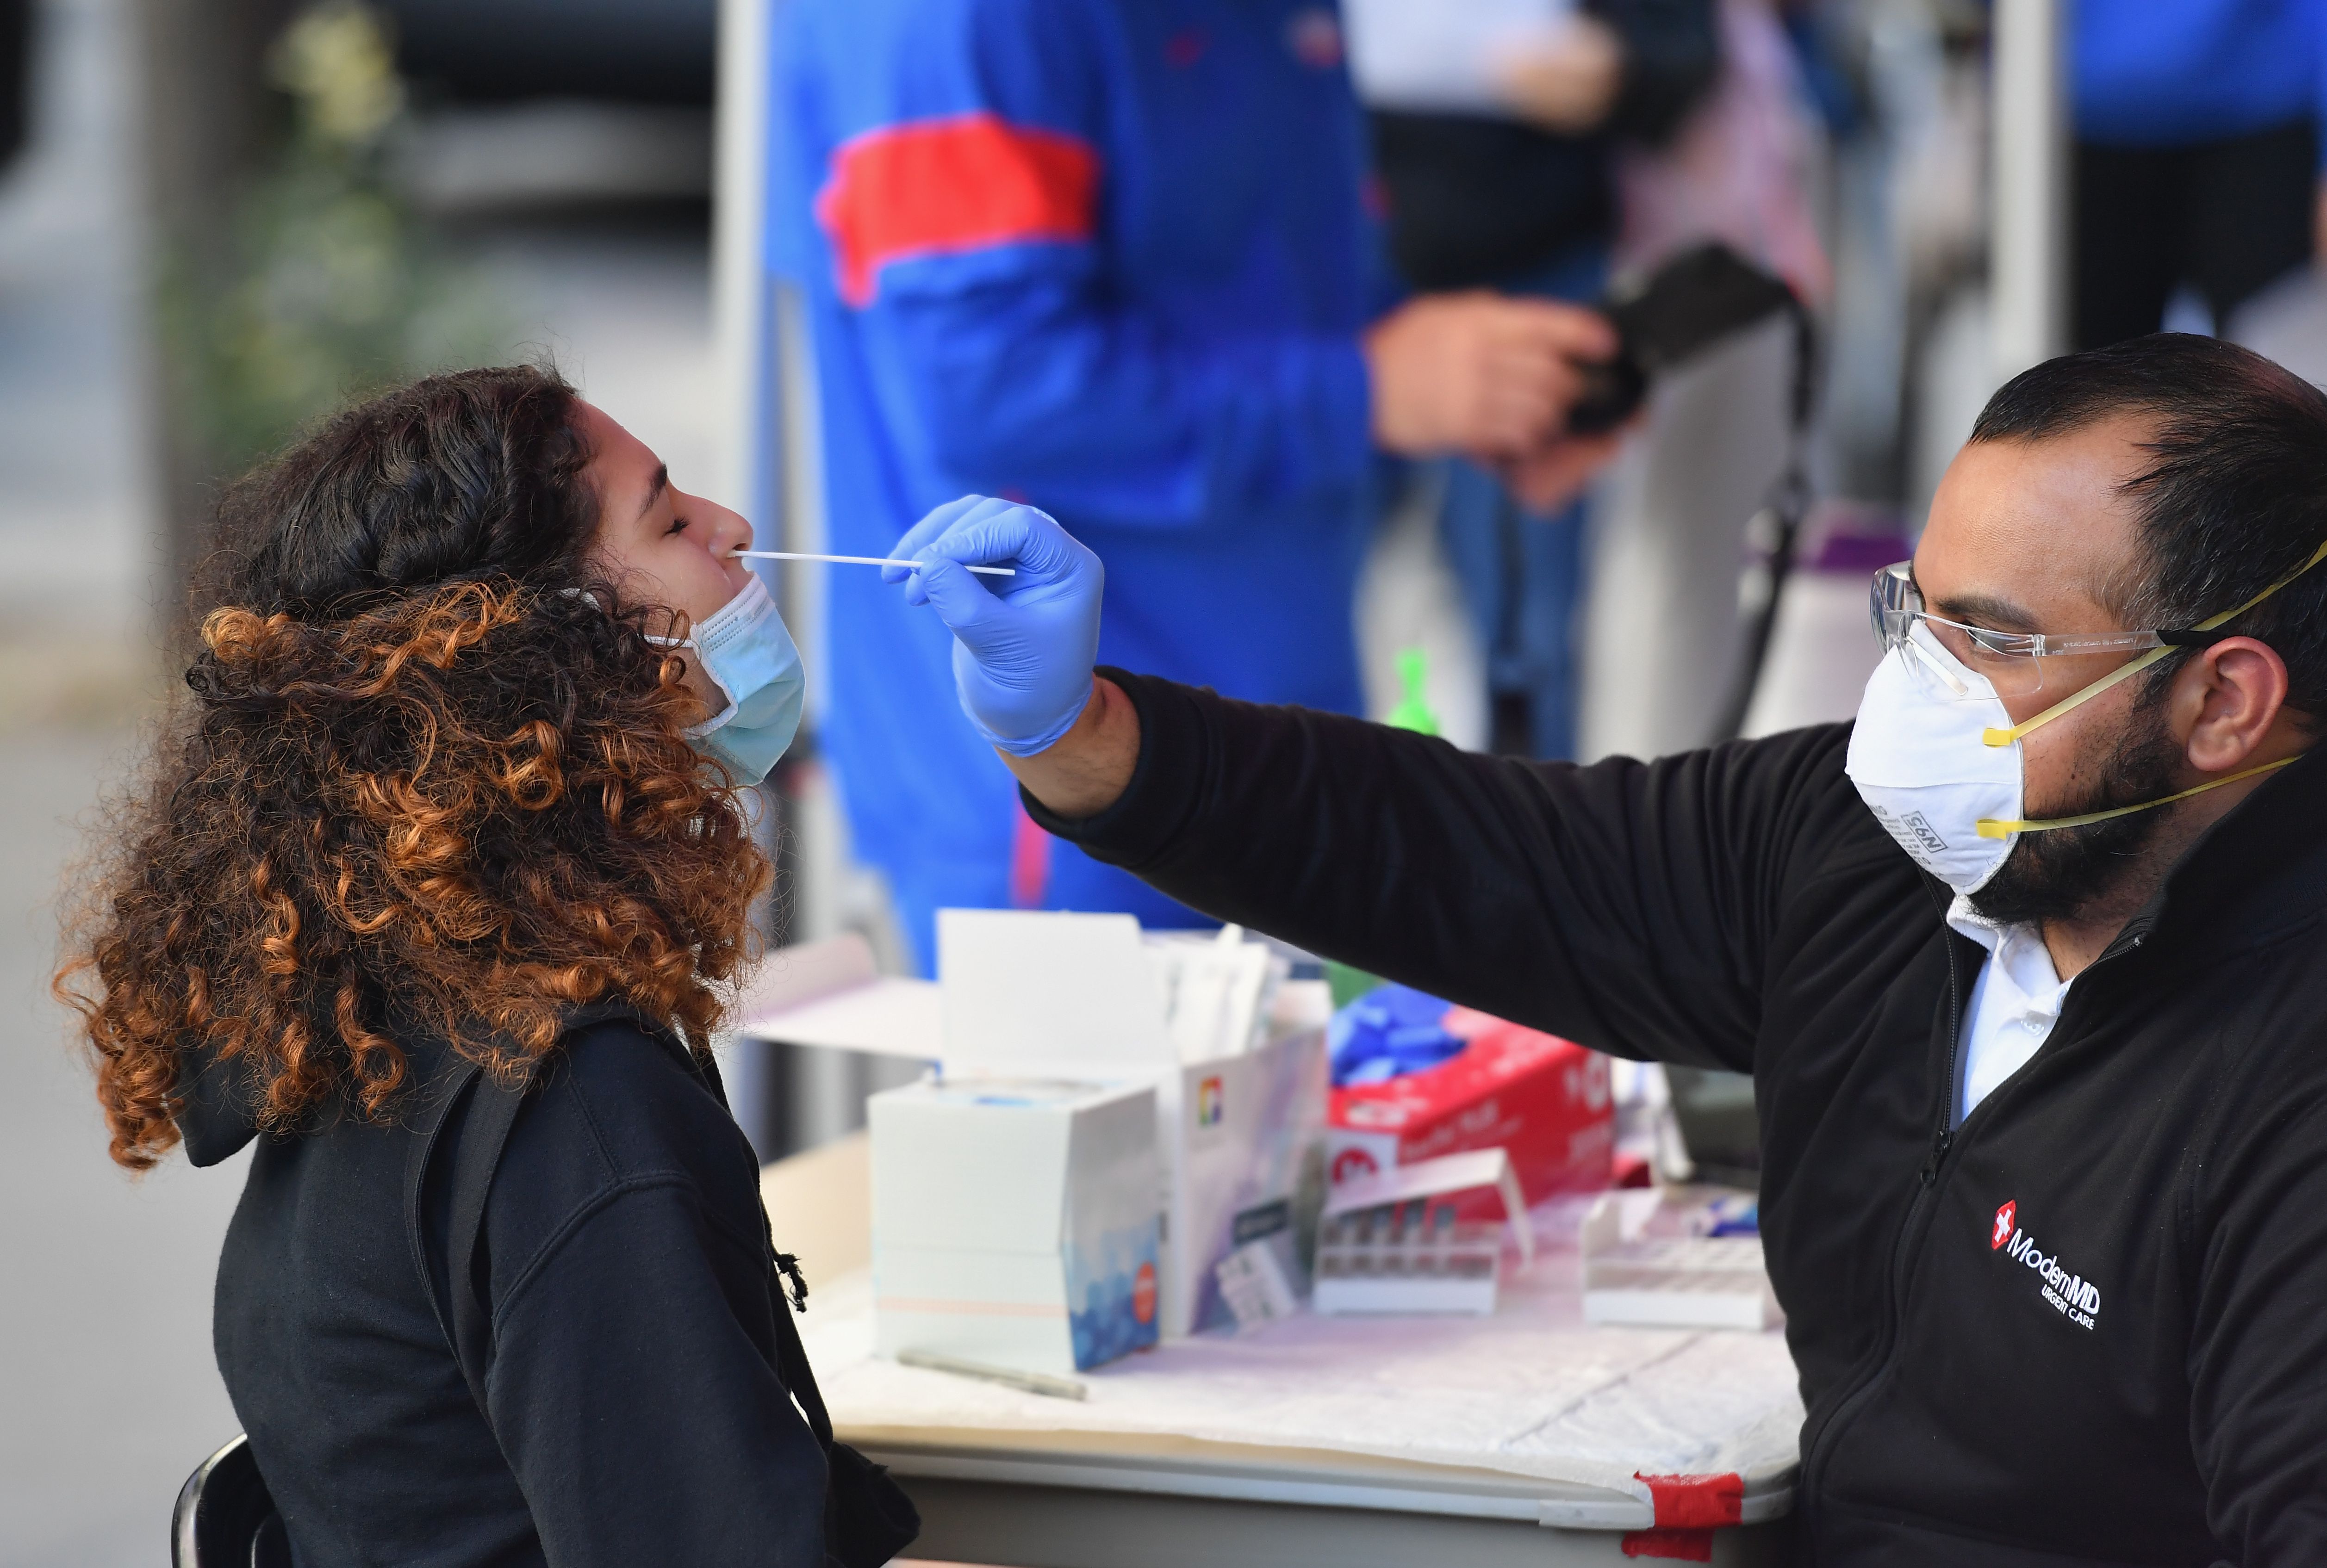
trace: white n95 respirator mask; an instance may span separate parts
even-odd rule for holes
[[[2023,820],[2023,737],[2153,665],[2173,649],[2163,646],[2074,691],[2029,720],[2014,724],[1988,678],[1965,667],[1919,622],[1887,651],[1865,687],[1846,755],[1846,770],[1869,810],[1916,862],[1962,895],[1975,892],[1995,876],[2022,834],[2079,826],[2164,806],[2291,764],[2294,756],[2250,767],[2156,799],[2050,819]],[[2206,630],[2238,611],[2232,611],[2200,626]]]
[[[686,732],[699,750],[723,762],[742,784],[762,781],[789,747],[798,729],[805,696],[805,673],[798,649],[763,582],[755,575],[722,608],[696,626],[687,639],[650,638],[651,643],[692,649],[705,672],[728,699],[725,709]]]
[[[1958,661],[1920,624],[1909,633],[1909,645],[1893,645],[1878,665],[1864,690],[1846,754],[1846,770],[1871,813],[1920,865],[1963,895],[1974,892],[1995,875],[2017,839],[2017,830],[1995,837],[1981,831],[1980,824],[2020,826],[2023,807],[2023,750],[2017,738],[2002,746],[1985,743],[1986,734],[2010,729],[2011,719],[1989,681]]]

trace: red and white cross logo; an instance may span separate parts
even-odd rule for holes
[[[2007,1200],[1995,1212],[1990,1246],[1992,1250],[2001,1249],[2012,1237],[2015,1231],[2016,1200]]]

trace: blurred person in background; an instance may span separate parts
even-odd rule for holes
[[[1594,493],[1578,661],[1579,756],[1649,755],[1727,738],[1744,723],[1761,679],[1765,620],[1778,603],[1781,508],[1800,518],[1812,496],[1814,433],[1796,425],[1797,397],[1819,381],[1809,335],[1774,317],[1659,378],[1628,454]],[[1804,84],[1801,53],[1767,0],[1719,0],[1714,10],[1721,56],[1714,81],[1662,143],[1620,142],[1614,152],[1620,220],[1612,269],[1619,278],[1642,278],[1682,251],[1717,239],[1786,282],[1802,304],[1823,313],[1832,280],[1817,217],[1826,182],[1827,141]],[[1646,622],[1668,629],[1644,649],[1634,629]],[[1832,695],[1848,702],[1855,681],[1845,681]]]
[[[29,138],[31,120],[31,89],[33,29],[33,0],[0,0],[0,173],[5,173],[14,162]]]
[[[548,371],[508,368],[435,377],[350,409],[234,488],[184,705],[147,763],[148,794],[115,820],[58,989],[81,1013],[115,1161],[145,1170],[179,1144],[202,1168],[257,1144],[220,1262],[212,1330],[220,1370],[299,1564],[880,1563],[911,1537],[910,1505],[831,1433],[791,1320],[798,1265],[774,1252],[752,1156],[708,1054],[770,876],[745,796],[790,742],[801,696],[799,659],[763,587],[732,556],[750,525],[675,486],[653,453]]]
[[[2080,0],[2072,9],[2072,85],[2074,124],[2074,332],[2078,348],[2095,347],[2158,330],[2174,292],[2187,286],[2202,298],[2220,333],[2240,305],[2319,252],[2327,227],[2327,186],[2321,182],[2321,115],[2327,107],[2327,3],[2318,0]]]
[[[1656,145],[1672,135],[1715,80],[1721,60],[1713,0],[1496,0],[1454,7],[1427,0],[1352,0],[1352,71],[1370,113],[1377,170],[1387,202],[1391,253],[1405,281],[1419,290],[1486,289],[1585,302],[1601,294],[1620,218],[1613,154],[1621,142]],[[1493,751],[1552,758],[1571,755],[1575,739],[1575,623],[1584,572],[1584,506],[1545,509],[1514,499],[1491,467],[1459,458],[1445,464],[1439,522],[1442,543],[1460,583],[1487,667]]]
[[[1196,0],[1166,11],[1109,0],[797,0],[780,47],[785,233],[779,264],[805,285],[818,375],[830,548],[884,555],[915,518],[967,490],[1019,498],[1057,515],[1107,563],[1103,655],[1250,699],[1353,712],[1362,705],[1351,604],[1370,519],[1365,492],[1376,448],[1416,456],[1463,452],[1497,465],[1539,509],[1556,509],[1614,444],[1559,439],[1580,382],[1571,362],[1612,352],[1605,322],[1582,310],[1478,293],[1393,300],[1365,193],[1368,158],[1335,11],[1313,0]],[[979,733],[952,710],[949,639],[931,619],[904,617],[871,574],[836,574],[829,583],[832,701],[823,729],[861,856],[886,872],[920,963],[930,964],[935,910],[949,905],[1126,910],[1157,926],[1199,923],[1185,907],[1033,827]]]

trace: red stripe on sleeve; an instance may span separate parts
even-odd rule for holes
[[[871,303],[881,267],[903,257],[1026,241],[1088,239],[1092,234],[1100,163],[1095,148],[1071,135],[1011,125],[993,114],[983,112],[886,127],[862,135],[836,150],[816,212],[836,253],[841,298],[857,307]]]

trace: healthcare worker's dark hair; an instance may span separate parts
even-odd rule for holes
[[[409,1085],[402,1039],[421,1031],[506,1077],[521,1077],[557,1043],[563,1018],[580,1003],[618,1002],[703,1046],[728,1004],[771,866],[751,835],[744,792],[694,750],[686,731],[706,715],[674,657],[648,639],[675,630],[668,608],[628,603],[590,565],[600,518],[575,392],[552,372],[522,367],[435,377],[349,408],[231,489],[181,701],[147,760],[141,793],[113,814],[69,922],[57,992],[79,1013],[116,1161],[143,1169],[177,1142],[174,1116],[199,1074],[225,1072],[263,1129],[287,1134],[333,1114],[387,1119]]]
[[[2124,486],[2136,503],[2142,558],[2126,582],[2105,585],[2104,599],[2127,630],[2184,629],[2253,597],[2327,544],[2327,394],[2258,353],[2210,337],[2175,333],[2152,335],[2046,361],[2013,378],[1990,399],[1973,429],[1971,443],[2045,440],[2127,414],[2154,422],[2144,447],[2150,459]],[[2224,632],[2252,636],[2276,649],[2290,673],[2288,705],[2313,723],[2327,718],[2327,564],[2321,565],[2225,627]],[[2183,661],[2179,655],[2162,660],[2145,689],[2160,695]]]

